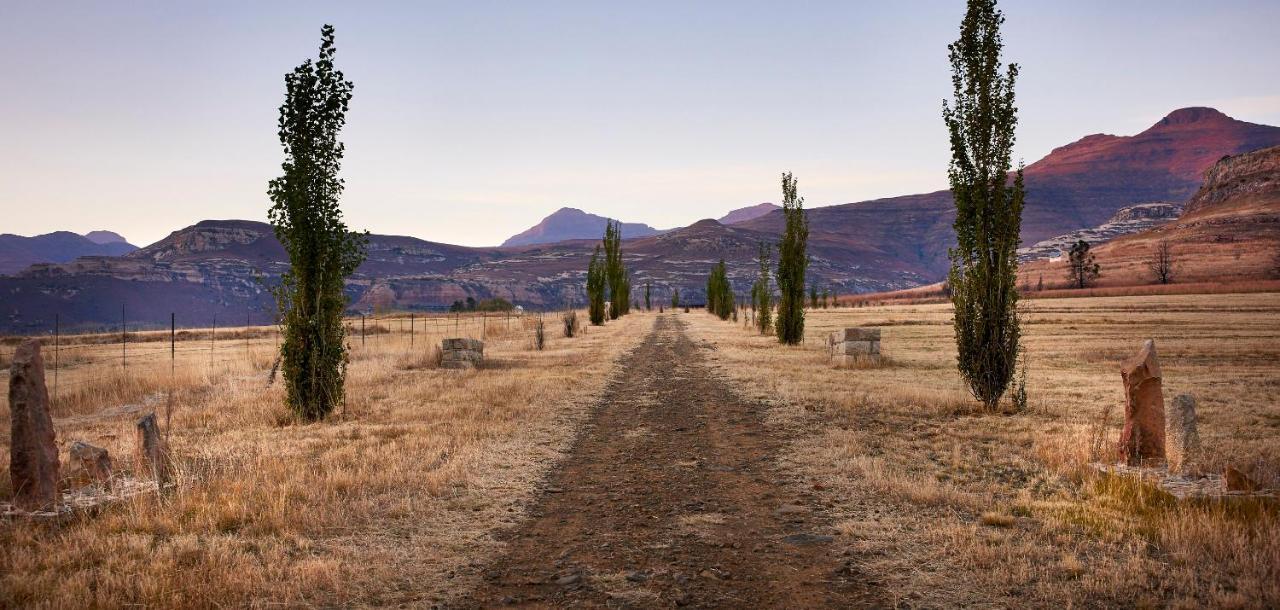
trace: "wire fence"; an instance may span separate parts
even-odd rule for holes
[[[281,327],[273,325],[218,326],[218,320],[210,318],[208,326],[177,326],[182,319],[171,313],[166,330],[138,330],[162,326],[153,322],[123,320],[116,332],[80,333],[64,334],[57,316],[52,330],[44,335],[0,338],[0,367],[8,369],[18,345],[30,338],[41,340],[46,380],[53,410],[87,400],[82,394],[122,386],[133,388],[131,395],[166,382],[171,386],[177,373],[207,377],[239,368],[243,373],[270,370],[283,339]],[[536,320],[543,315],[514,312],[393,313],[344,317],[345,341],[353,361],[376,355],[408,355],[418,352],[425,354],[440,345],[440,339],[459,337],[486,340],[532,341]],[[8,375],[3,375],[3,384],[7,389]]]

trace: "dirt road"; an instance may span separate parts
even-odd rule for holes
[[[661,315],[643,344],[624,359],[621,373],[613,379],[569,456],[552,476],[528,523],[505,535],[510,550],[485,573],[485,584],[461,604],[467,607],[645,607],[808,608],[881,606],[883,599],[854,573],[851,562],[832,553],[830,524],[821,515],[815,498],[780,472],[776,460],[785,440],[764,425],[765,405],[743,400],[703,362],[702,350],[687,336],[677,315]]]

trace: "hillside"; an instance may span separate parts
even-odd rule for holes
[[[778,205],[766,202],[733,210],[717,220],[722,224],[729,225],[741,223],[766,215],[776,210],[782,209]]]
[[[9,234],[0,235],[0,275],[15,273],[37,263],[54,263],[67,262],[82,256],[118,256],[132,251],[137,248],[125,241],[118,234],[102,231],[96,231],[84,236],[67,231],[60,231],[31,237]]]
[[[1148,265],[1158,244],[1167,240],[1173,252],[1175,264],[1174,282],[1219,282],[1263,279],[1275,275],[1280,264],[1280,145],[1254,152],[1223,158],[1206,172],[1204,184],[1187,203],[1184,214],[1175,221],[1113,240],[1094,249],[1094,254],[1102,269],[1098,284],[1103,286],[1150,283],[1154,281]],[[1031,282],[1043,275],[1047,285],[1064,282],[1067,270],[1065,261],[1053,262],[1039,261],[1026,266],[1022,273]]]
[[[597,239],[603,235],[605,224],[609,219],[574,208],[563,207],[545,218],[536,225],[504,241],[501,247],[510,247],[540,244],[546,244],[569,240],[586,239]],[[642,223],[625,223],[620,224],[623,239],[642,237],[656,234],[661,231]]]
[[[166,323],[171,310],[193,323],[219,318],[243,320],[246,313],[269,319],[273,306],[268,289],[285,267],[283,251],[263,222],[204,221],[121,258],[92,256],[65,263],[38,264],[12,277],[0,277],[0,330],[27,332],[48,330],[55,312],[69,325],[116,325],[123,303],[142,325]],[[1106,224],[1118,211],[1146,202],[1184,203],[1200,185],[1200,174],[1220,158],[1280,143],[1280,128],[1245,123],[1205,108],[1175,111],[1138,136],[1094,135],[1060,148],[1027,168],[1028,201],[1024,217],[1023,242],[1029,244]],[[556,240],[495,248],[471,248],[430,242],[406,236],[371,236],[368,260],[347,283],[354,309],[441,308],[458,299],[502,297],[532,308],[556,308],[582,301],[586,265],[606,219],[564,208],[517,240]],[[946,272],[953,211],[949,191],[930,193],[810,209],[810,283],[842,293],[896,290],[937,281]],[[624,252],[637,289],[650,282],[658,299],[666,300],[674,287],[689,301],[700,302],[706,273],[719,258],[725,257],[734,289],[745,294],[754,278],[758,243],[776,241],[782,227],[780,212],[754,205],[763,215],[729,225],[710,219],[664,233],[633,236],[652,227],[623,224]],[[1176,226],[1200,227],[1186,234],[1212,253],[1199,255],[1204,261],[1237,254],[1234,240],[1254,241],[1232,206],[1259,188],[1244,180],[1253,157],[1243,157],[1216,174]],[[1238,255],[1260,266],[1261,256],[1252,244]],[[1265,214],[1244,224],[1256,228],[1268,226]]]

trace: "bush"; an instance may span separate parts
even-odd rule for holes
[[[545,326],[543,317],[540,313],[535,321],[534,336],[534,343],[536,350],[541,351],[545,348]]]
[[[567,338],[573,338],[579,329],[579,322],[576,314],[576,310],[567,310],[562,316],[564,335]]]

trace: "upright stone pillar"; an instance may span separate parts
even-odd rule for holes
[[[158,428],[155,413],[153,412],[140,419],[136,424],[137,432],[137,443],[139,460],[142,466],[150,469],[158,485],[159,489],[163,490],[169,482],[169,465],[167,448]]]
[[[1199,446],[1194,398],[1188,394],[1180,394],[1173,399],[1171,411],[1168,415],[1166,426],[1166,457],[1170,473],[1185,474],[1189,467]]]
[[[1120,440],[1120,453],[1123,460],[1130,465],[1137,466],[1147,462],[1165,460],[1165,412],[1163,399],[1161,370],[1158,362],[1154,341],[1148,339],[1138,353],[1121,367],[1121,374],[1125,389],[1125,420]]]
[[[55,509],[58,502],[59,463],[55,432],[49,410],[49,402],[39,341],[32,339],[21,344],[15,352],[11,367],[8,396],[11,415],[10,472],[15,507],[29,511]]]

